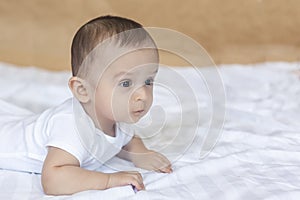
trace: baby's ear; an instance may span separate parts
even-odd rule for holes
[[[71,77],[68,84],[73,94],[79,101],[83,103],[87,103],[90,99],[89,89],[90,87],[88,82],[78,77],[73,77],[75,76]]]

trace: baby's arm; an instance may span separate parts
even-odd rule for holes
[[[80,168],[78,160],[74,156],[63,150],[58,148],[53,147],[49,147],[47,156],[44,162],[42,173],[42,184],[45,194],[56,195],[71,194],[82,191],[87,190],[101,190],[109,188],[118,186],[131,185],[135,186],[139,191],[144,189],[143,181],[141,175],[137,172],[122,172],[107,174],[99,172],[91,171]]]
[[[118,155],[119,157],[133,162],[136,166],[144,169],[158,171],[156,172],[171,173],[172,169],[170,161],[163,155],[157,152],[150,150],[148,150],[145,146],[143,142],[140,138],[135,136],[132,139],[126,146],[124,146],[120,153]]]

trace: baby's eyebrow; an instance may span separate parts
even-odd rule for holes
[[[133,75],[133,73],[129,71],[128,72],[124,71],[120,71],[122,72],[119,72],[113,76],[115,77],[113,78],[117,78],[121,76],[128,75],[128,76]],[[158,71],[158,69],[154,69],[156,70],[151,74],[156,74]]]
[[[120,72],[114,75],[114,78],[117,78],[124,75],[132,75],[132,73],[131,72],[127,72],[124,71]]]

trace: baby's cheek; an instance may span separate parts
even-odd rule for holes
[[[150,108],[152,106],[153,100],[153,93],[150,93],[147,100],[147,106]]]
[[[113,106],[113,112],[118,115],[124,116],[124,115],[129,113],[130,107],[130,101],[127,99],[124,100],[124,98],[119,98],[114,100],[112,106],[113,104],[112,108]]]

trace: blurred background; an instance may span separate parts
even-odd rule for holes
[[[300,57],[300,0],[294,0],[190,0],[186,1],[178,0],[150,0],[146,1],[136,0],[30,0],[23,1],[16,0],[0,0],[0,61],[23,66],[35,66],[55,70],[70,69],[70,49],[72,38],[79,27],[94,17],[110,14],[131,18],[141,23],[145,26],[169,28],[183,33],[194,39],[205,48],[217,64],[238,63],[243,64],[270,61],[299,61]],[[188,65],[184,61],[173,56],[162,55],[163,64],[176,65]]]

